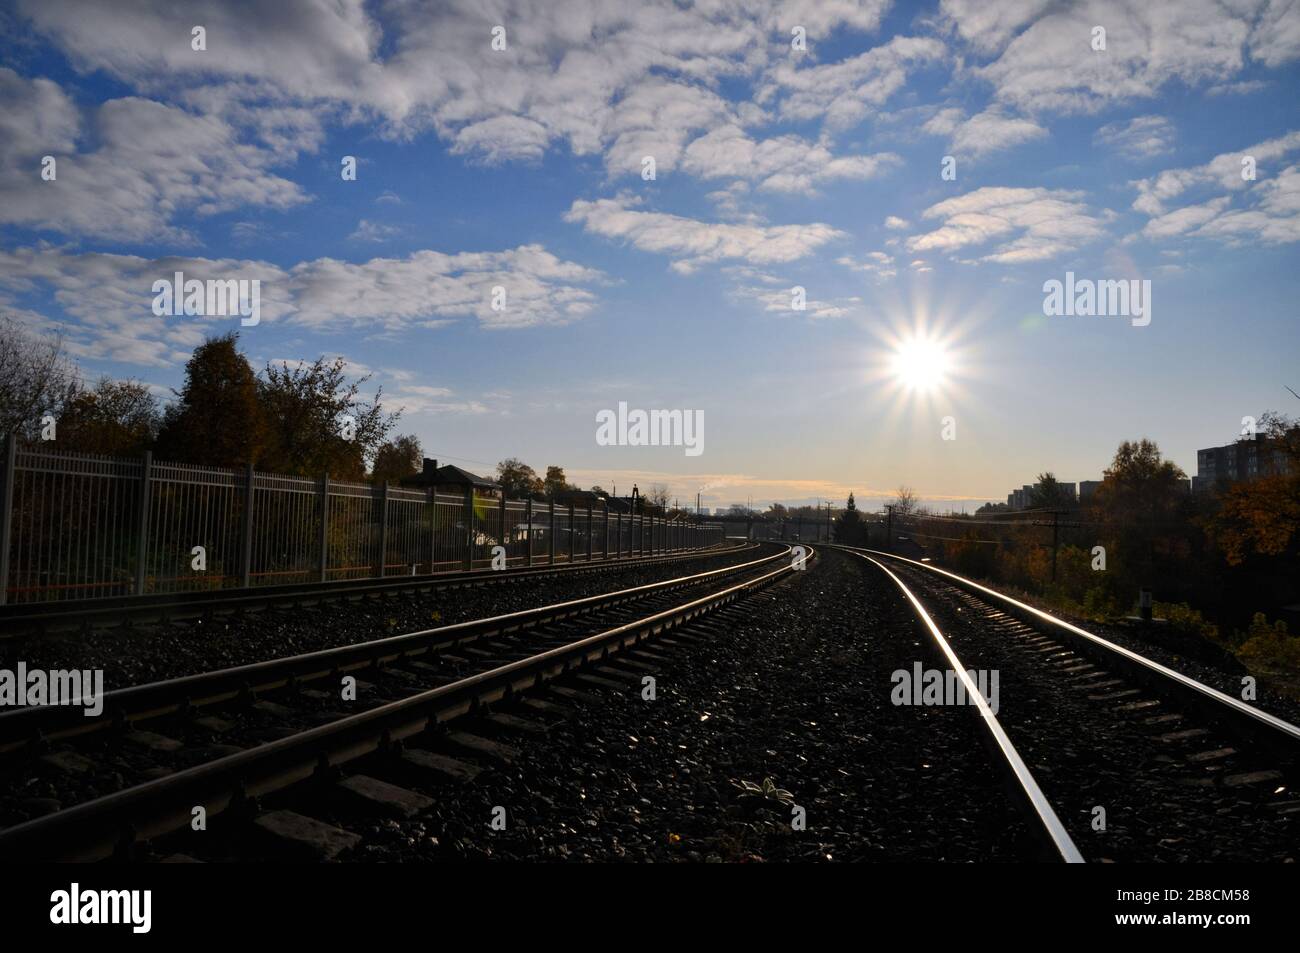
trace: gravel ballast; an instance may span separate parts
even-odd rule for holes
[[[1028,847],[1022,823],[1002,794],[967,709],[891,705],[891,673],[922,657],[916,621],[893,593],[841,555],[825,552],[808,570],[742,604],[746,617],[695,643],[665,651],[654,701],[643,700],[637,679],[621,692],[583,688],[604,696],[602,702],[568,702],[576,710],[540,738],[510,738],[521,754],[510,765],[479,760],[485,771],[473,783],[417,786],[434,800],[432,808],[406,820],[359,817],[327,795],[311,800],[286,794],[297,810],[362,836],[362,842],[339,857],[356,861],[558,860],[631,861],[963,861],[1024,859]],[[217,843],[183,835],[172,848],[223,859]],[[738,784],[768,780],[791,796],[745,796]],[[506,829],[494,831],[489,826],[496,807],[505,808]],[[806,811],[806,830],[793,830],[794,806]],[[356,773],[374,773],[383,767],[358,763]],[[455,727],[485,732],[471,721]]]

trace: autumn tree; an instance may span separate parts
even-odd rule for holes
[[[153,447],[161,421],[157,401],[147,386],[139,382],[114,380],[106,375],[91,389],[79,391],[66,405],[58,421],[56,446],[85,453],[113,456],[135,455]]]
[[[507,498],[523,499],[530,498],[543,492],[544,484],[533,469],[517,458],[512,457],[498,462],[495,479],[502,487]]]
[[[372,460],[400,416],[400,411],[387,413],[382,406],[382,388],[377,389],[373,402],[358,397],[370,374],[350,381],[342,357],[332,361],[320,356],[312,362],[268,364],[258,382],[258,397],[268,429],[262,468],[270,471],[311,476],[326,473],[341,480],[359,480],[365,477],[367,461]]]
[[[571,488],[567,481],[565,473],[561,466],[547,466],[546,475],[543,482],[543,491],[548,499],[553,499],[559,494]]]
[[[1281,468],[1265,466],[1257,479],[1232,483],[1221,492],[1219,510],[1208,522],[1208,529],[1230,565],[1241,565],[1251,556],[1300,558],[1300,422],[1271,412],[1261,415],[1260,430],[1266,437],[1266,453],[1276,453],[1284,464]]]
[[[1031,506],[1049,509],[1063,509],[1073,505],[1073,500],[1053,473],[1049,471],[1038,475],[1036,483],[1031,492]]]
[[[1147,439],[1121,442],[1110,466],[1104,472],[1102,482],[1090,499],[1092,517],[1100,526],[1099,534],[1106,547],[1109,571],[1115,581],[1123,580],[1130,589],[1139,585],[1152,585],[1158,578],[1175,579],[1175,572],[1160,573],[1161,564],[1176,552],[1179,527],[1185,528],[1187,523],[1179,518],[1187,500],[1185,485],[1186,475],[1175,463],[1164,459],[1156,443]]]
[[[60,337],[55,334],[36,334],[12,315],[0,315],[0,435],[15,433],[27,439],[37,439],[41,430],[41,418],[47,415],[59,419],[65,406],[77,393],[77,369],[64,352]]]
[[[383,444],[376,452],[371,477],[377,483],[386,481],[397,485],[403,478],[416,475],[421,471],[423,452],[417,436],[408,434],[399,436]]]
[[[258,380],[250,365],[237,346],[238,334],[232,333],[209,339],[196,348],[186,365],[184,385],[176,394],[177,400],[164,414],[157,442],[157,453],[163,459],[217,466],[232,466],[261,463],[268,438],[268,430],[259,393]]]

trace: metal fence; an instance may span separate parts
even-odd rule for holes
[[[0,488],[0,603],[20,603],[434,573],[487,568],[623,559],[704,549],[721,544],[725,535],[720,524],[610,512],[603,504],[591,507],[460,494],[263,473],[252,470],[157,462],[147,453],[133,460],[58,452],[6,439]]]

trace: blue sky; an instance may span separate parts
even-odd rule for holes
[[[1282,385],[1299,388],[1296,254],[1300,233],[1300,7],[1292,3],[993,3],[781,2],[759,3],[328,3],[127,3],[115,6],[19,0],[0,23],[0,307],[36,327],[59,331],[87,374],[142,379],[162,389],[179,385],[185,356],[204,336],[238,327],[237,317],[154,317],[151,284],[181,267],[188,276],[260,278],[264,320],[240,335],[254,363],[338,355],[371,373],[430,455],[484,471],[506,455],[564,467],[582,484],[663,483],[685,500],[702,488],[705,504],[879,497],[904,482],[941,508],[999,498],[1047,468],[1067,480],[1096,479],[1121,439],[1149,436],[1191,474],[1197,448],[1230,441],[1246,415],[1300,408]],[[1122,317],[1044,317],[1042,284],[1071,272],[1087,278],[1151,280],[1152,323],[1139,328]],[[595,414],[618,405],[703,410],[705,449],[597,446]],[[915,391],[893,373],[893,354],[917,336],[933,342],[948,371]],[[507,310],[491,311],[490,288],[507,288]],[[359,160],[355,182],[339,176],[345,155]],[[57,158],[56,181],[40,179],[43,156]],[[790,288],[806,288],[807,309],[792,310]],[[192,26],[204,25],[207,50],[192,50]],[[505,26],[506,50],[490,48],[495,25]],[[1241,157],[1255,158],[1255,179],[1241,179]],[[803,26],[808,49],[791,49],[793,28]],[[955,158],[956,179],[940,178],[943,157]],[[643,157],[655,157],[656,179],[642,178]],[[1095,26],[1105,27],[1106,50],[1092,49]],[[950,415],[957,439],[940,437]]]

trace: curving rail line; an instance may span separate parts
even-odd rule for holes
[[[1190,711],[1219,728],[1278,759],[1283,770],[1260,771],[1226,779],[1227,783],[1249,784],[1282,777],[1300,763],[1300,727],[1242,701],[1149,658],[987,586],[931,564],[888,553],[855,547],[835,546],[875,565],[901,589],[975,702],[999,756],[996,760],[1016,789],[1018,803],[1062,860],[1082,860],[1050,803],[1018,755],[952,647],[940,633],[929,612],[891,565],[911,576],[914,585],[925,577],[933,580],[941,587],[957,591],[970,605],[987,605],[995,615],[1008,616],[1069,648],[1055,654],[1073,655],[1075,670],[1092,669],[1090,674],[1077,677],[1104,679],[1104,672],[1123,674],[1148,689],[1153,695],[1173,701],[1178,708]],[[1122,707],[1138,709],[1156,702],[1140,702]],[[1187,736],[1206,734],[1202,729],[1180,733]],[[1139,694],[1134,690],[1117,693],[1130,697]],[[1119,697],[1101,694],[1098,699]]]

